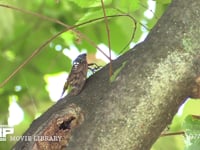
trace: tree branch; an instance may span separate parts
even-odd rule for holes
[[[145,41],[118,58],[117,60],[113,61],[114,76],[111,82],[107,73],[109,69],[107,66],[88,79],[84,89],[80,95],[73,97],[66,97],[58,102],[40,117],[34,121],[24,135],[65,135],[64,144],[60,143],[57,146],[67,147],[68,150],[80,149],[83,150],[89,149],[102,150],[106,149],[113,150],[145,150],[149,149],[159,136],[162,131],[171,121],[179,106],[186,98],[190,96],[194,85],[195,78],[199,75],[200,69],[200,51],[199,38],[200,32],[199,28],[200,24],[199,18],[200,14],[199,8],[200,4],[200,0],[174,0],[167,11],[159,21],[156,26],[151,32]],[[24,149],[39,148],[44,145],[49,148],[53,149],[51,142],[43,144],[39,142],[30,141],[32,142],[19,141],[14,147],[16,149]],[[61,125],[64,129],[60,129]]]

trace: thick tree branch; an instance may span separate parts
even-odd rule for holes
[[[88,79],[85,87],[80,95],[73,97],[66,97],[58,102],[39,118],[33,122],[31,126],[24,135],[49,135],[45,132],[55,133],[62,132],[61,135],[67,135],[65,142],[62,146],[66,143],[68,150],[124,150],[145,150],[149,149],[159,136],[162,131],[171,121],[179,106],[187,97],[191,96],[192,89],[195,78],[199,75],[200,69],[200,51],[199,37],[200,33],[199,27],[200,23],[199,17],[200,13],[199,8],[200,4],[200,0],[174,0],[168,10],[158,22],[155,28],[151,32],[146,40],[113,62],[113,68],[115,73],[120,70],[119,74],[110,82],[108,74],[108,65]],[[15,149],[31,149],[31,147],[37,148],[41,146],[41,143],[36,143],[32,142],[19,142],[15,145]],[[59,127],[64,128],[61,132]],[[46,143],[47,146],[52,143]]]

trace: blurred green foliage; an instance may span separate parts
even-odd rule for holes
[[[160,137],[154,145],[152,149],[153,150],[168,150],[166,149],[175,150],[190,150],[190,146],[197,146],[194,144],[198,142],[197,141],[200,143],[200,132],[199,127],[197,128],[195,127],[200,125],[198,119],[196,119],[196,121],[191,120],[191,115],[198,115],[200,114],[200,110],[199,108],[200,104],[200,100],[198,99],[187,99],[183,105],[180,108],[178,112],[174,117],[172,123],[167,127],[170,128],[162,133],[172,133],[185,132],[185,135],[183,135],[179,134],[175,135]],[[198,134],[195,139],[197,140],[192,141],[190,141],[188,140],[192,133],[194,134]],[[192,149],[195,150],[199,150],[197,149]],[[198,125],[195,124],[197,123]]]
[[[38,48],[51,37],[66,28],[65,27],[55,22],[24,12],[18,11],[12,8],[3,7],[1,4],[10,5],[24,10],[28,10],[31,12],[35,12],[43,16],[47,16],[60,21],[70,26],[71,26],[86,22],[103,16],[101,1],[92,0],[88,1],[82,0],[56,0],[44,1],[36,0],[32,1],[8,0],[0,0],[0,20],[1,24],[0,33],[0,65],[1,67],[0,82],[2,82],[28,57]],[[22,122],[15,126],[15,135],[21,135],[28,128],[30,124],[37,116],[41,114],[54,104],[49,98],[49,94],[45,87],[47,84],[44,79],[44,76],[48,74],[53,74],[65,71],[69,72],[71,65],[71,60],[66,56],[63,53],[64,48],[68,48],[72,45],[75,45],[79,50],[86,49],[91,58],[94,58],[97,49],[81,36],[80,38],[76,33],[70,31],[64,33],[52,41],[19,72],[5,85],[0,88],[0,98],[1,102],[0,109],[0,124],[8,124],[10,98],[13,96],[17,97],[17,103],[22,109],[24,113],[24,118]],[[111,49],[118,55],[122,54],[121,52],[131,39],[132,35],[135,34],[135,35],[131,42],[136,43],[141,39],[143,33],[147,33],[151,30],[168,6],[171,0],[155,0],[155,10],[149,9],[149,0],[128,0],[124,1],[120,0],[104,0],[105,7],[107,16],[113,15],[116,17],[109,17],[108,20],[110,35]],[[78,31],[86,36],[97,45],[101,43],[107,45],[108,40],[104,19],[99,19],[99,20],[82,25],[77,28]],[[10,149],[14,142],[8,141],[6,142],[0,142],[0,149]],[[165,140],[158,142],[166,145],[176,138],[170,138],[170,137]],[[122,14],[127,14],[134,18],[135,22],[129,17],[125,16],[116,16]],[[152,17],[150,18],[143,14],[148,10]],[[57,45],[61,46],[61,50],[56,50]],[[123,52],[123,53],[129,49],[128,46]],[[176,145],[180,145],[180,140]],[[154,146],[154,150],[159,149]],[[134,27],[136,30],[134,34]],[[183,141],[181,137],[182,145]]]
[[[186,145],[185,150],[198,150],[200,147],[200,116],[188,115],[185,119],[183,125],[184,131],[185,129],[185,134],[186,138],[185,139],[185,143]]]

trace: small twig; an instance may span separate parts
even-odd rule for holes
[[[137,23],[136,19],[132,16],[128,14],[127,15],[130,19],[131,17],[131,19],[134,23],[133,32],[129,41],[125,46],[119,53],[119,54],[123,53],[133,40],[134,39],[137,27]],[[113,8],[115,9],[121,13],[123,14],[127,14],[125,12],[117,8]]]
[[[0,85],[0,87],[2,87],[16,74],[29,62],[33,59],[34,55],[35,56],[45,47],[53,40],[63,33],[67,31],[72,30],[74,31],[74,29],[83,25],[97,21],[104,19],[104,17],[102,17],[90,20],[80,24],[78,24],[74,26],[69,26],[58,20],[50,18],[50,17],[43,16],[39,14],[33,12],[27,11],[22,9],[7,5],[1,4],[0,5],[0,6],[8,8],[13,8],[11,9],[17,10],[21,12],[30,14],[36,16],[41,17],[39,18],[47,19],[47,20],[55,22],[64,26],[68,28],[58,33],[52,37],[50,38],[45,42],[30,55],[27,59],[12,72]],[[93,45],[104,55],[109,59],[110,59],[101,49],[97,47],[93,41],[89,40],[89,42]],[[110,16],[106,16],[109,17],[113,17],[128,16],[126,15],[114,15]],[[81,36],[84,37],[86,36]],[[86,39],[88,39],[87,37]]]
[[[20,12],[32,15],[40,18],[43,19],[53,22],[54,22],[63,26],[67,28],[71,28],[73,26],[70,26],[61,21],[50,17],[44,16],[40,14],[26,10],[21,9],[10,5],[0,4],[1,7],[9,8]],[[106,53],[105,53],[97,46],[96,45],[93,41],[83,34],[79,32],[73,28],[71,29],[69,30],[71,30],[76,33],[76,34],[84,39],[89,43],[96,48],[106,57],[110,60],[111,58],[106,55]],[[106,18],[103,17],[98,17],[100,18],[93,19],[86,22],[82,24],[79,25],[83,25],[89,23],[90,23],[104,19]],[[117,15],[105,16],[108,18],[117,17],[126,16],[130,17],[129,15],[123,14],[119,14]]]
[[[56,19],[42,15],[41,14],[26,10],[16,7],[10,5],[0,4],[1,7],[9,8],[23,13],[33,15],[31,16],[35,16],[39,18],[53,22],[54,22],[68,28],[69,27],[71,27],[62,22]]]
[[[35,50],[34,51],[25,61],[21,64],[7,77],[0,85],[0,87],[3,87],[11,78],[25,66],[30,60],[40,52],[43,48],[47,46],[47,44],[51,43],[50,42],[61,34],[65,32],[66,30],[63,31],[58,33],[57,34],[50,38],[45,42],[38,48]]]
[[[73,26],[70,26],[61,21],[50,17],[44,16],[40,14],[30,11],[21,9],[22,8],[18,8],[10,5],[0,4],[1,7],[9,8],[23,13],[32,15],[45,20],[59,24],[67,28],[71,28]],[[84,34],[79,32],[76,30],[75,29],[75,28],[70,29],[78,36],[83,38],[84,39],[89,43],[96,48],[105,56],[109,59],[109,57],[97,46],[96,45],[94,42],[85,35]],[[95,19],[94,21],[96,21]],[[91,22],[93,22],[92,20]]]
[[[90,20],[86,22],[79,24],[76,25],[68,28],[58,33],[57,34],[50,38],[45,42],[38,48],[35,50],[34,51],[28,58],[13,71],[0,85],[0,88],[4,86],[12,77],[13,79],[13,76],[21,70],[26,64],[30,62],[33,57],[35,56],[45,47],[53,40],[63,33],[67,31],[71,30],[78,27],[89,23],[94,22],[98,20],[103,19],[103,17],[99,18],[98,18],[91,20]],[[109,58],[102,50],[101,52],[107,56]],[[117,16],[113,16],[111,17],[115,17]]]
[[[192,117],[198,120],[200,120],[200,116],[198,115],[192,115]]]
[[[185,135],[185,132],[184,131],[180,131],[180,132],[166,133],[161,134],[160,137],[168,136],[181,135]]]
[[[32,15],[40,18],[46,20],[59,24],[67,28],[71,28],[73,26],[70,26],[61,21],[50,17],[44,16],[40,14],[26,10],[24,10],[20,8],[15,7],[10,5],[0,4],[1,7],[9,8],[20,12]],[[86,40],[89,43],[96,48],[106,57],[110,60],[111,60],[111,53],[109,57],[97,46],[96,45],[93,41],[83,34],[74,29],[70,29],[74,32],[79,36]],[[106,16],[106,18],[118,17],[126,16],[132,19],[133,20],[135,19],[131,16],[127,14],[120,14],[116,15]],[[85,23],[83,24],[85,24],[97,21],[104,19],[105,19],[105,17],[101,17],[94,19],[90,20]],[[131,36],[134,37],[134,36],[135,35]],[[124,48],[125,49],[127,46]],[[108,45],[110,45],[109,43]]]
[[[103,8],[104,19],[106,27],[107,34],[108,38],[108,42],[109,54],[110,59],[108,60],[110,60],[109,69],[109,75],[112,76],[112,62],[111,51],[110,36],[110,32],[108,24],[108,21],[106,13],[104,4],[103,0],[101,0],[102,10]]]

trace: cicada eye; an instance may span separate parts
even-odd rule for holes
[[[81,63],[79,62],[74,62],[73,65],[79,65]]]
[[[74,62],[73,65],[73,70],[76,70],[78,67],[80,63],[78,62]]]

